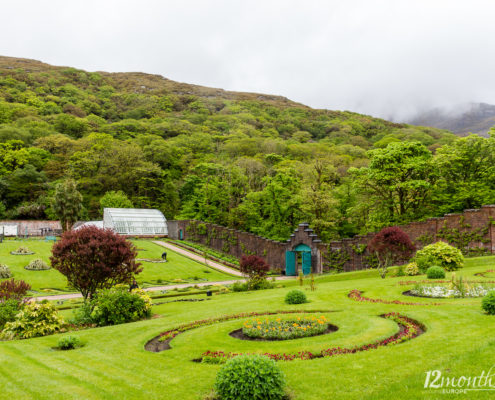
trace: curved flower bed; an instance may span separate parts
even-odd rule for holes
[[[242,333],[247,337],[252,338],[270,340],[286,340],[313,336],[322,334],[328,330],[328,322],[324,315],[317,317],[313,316],[303,318],[299,317],[295,320],[283,320],[279,318],[275,320],[266,320],[255,319],[246,321],[243,326]]]
[[[145,346],[146,351],[158,352],[171,348],[168,344],[171,340],[179,334],[186,331],[204,326],[213,325],[211,324],[237,319],[270,315],[285,314],[322,313],[331,312],[331,310],[280,310],[278,311],[254,312],[225,315],[220,317],[190,322],[164,332],[147,342]]]
[[[410,281],[402,281],[398,282],[398,285],[403,286],[407,286],[419,284],[441,284],[450,283],[453,281],[449,280],[412,280]],[[467,280],[464,282],[471,284],[479,284],[477,283],[484,284],[495,284],[494,280],[490,281],[484,280],[483,281],[479,280]],[[490,270],[486,271],[484,272],[486,273],[492,271]],[[483,273],[479,273],[477,274],[481,274]]]
[[[348,348],[336,347],[324,349],[317,353],[312,353],[308,351],[300,351],[296,353],[264,353],[264,355],[275,361],[290,361],[298,359],[303,360],[309,360],[317,358],[330,357],[343,354],[354,353],[374,349],[383,346],[398,344],[416,337],[423,333],[425,329],[423,325],[407,316],[392,312],[387,314],[381,315],[381,317],[392,320],[398,324],[400,328],[399,332],[385,339],[359,346]],[[227,353],[220,351],[208,351],[203,353],[200,359],[194,361],[199,361],[205,363],[217,364],[226,362],[228,359],[247,353]]]
[[[354,300],[362,302],[381,303],[385,304],[408,305],[421,305],[419,306],[432,305],[437,306],[443,303],[423,303],[405,302],[398,300],[388,300],[376,298],[375,299],[362,296],[362,292],[356,289],[355,289],[348,293],[348,297]]]

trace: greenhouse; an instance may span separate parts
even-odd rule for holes
[[[163,236],[168,235],[167,222],[162,212],[156,209],[142,209],[120,208],[104,208],[103,225],[104,228],[109,228],[122,235],[143,236],[154,236],[156,235]]]

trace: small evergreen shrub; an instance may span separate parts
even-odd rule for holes
[[[89,325],[94,323],[93,319],[91,315],[92,311],[92,306],[90,301],[85,301],[82,305],[81,307],[77,308],[73,311],[73,317],[69,322],[75,325]]]
[[[10,299],[0,303],[0,331],[3,330],[6,323],[14,321],[17,315],[21,309],[22,305],[18,300]]]
[[[150,297],[141,289],[136,289],[130,292],[123,285],[99,292],[95,300],[93,300],[94,310],[91,316],[94,323],[100,326],[120,324],[139,320],[151,316],[151,310],[152,302]]]
[[[404,267],[404,273],[408,276],[413,276],[418,275],[420,271],[416,262],[411,262]]]
[[[4,264],[0,264],[0,279],[6,279],[11,277],[12,275],[12,274],[9,267],[8,266]]]
[[[239,282],[234,282],[234,283],[232,286],[232,291],[235,292],[239,292],[248,291],[248,287],[247,283]]]
[[[491,315],[495,315],[495,291],[490,291],[482,300],[482,308],[486,313]]]
[[[441,279],[445,278],[445,271],[442,267],[436,266],[432,266],[427,269],[426,274],[428,279]]]
[[[256,399],[271,400],[279,400],[284,398],[285,377],[274,361],[265,356],[255,355],[242,355],[230,359],[218,372],[215,384],[215,389],[222,400],[252,400]]]
[[[21,310],[16,316],[15,320],[11,322],[7,322],[0,336],[0,338],[9,340],[14,339],[24,339],[52,334],[60,330],[64,324],[63,320],[58,314],[56,309],[48,302],[44,302],[38,303],[34,301],[30,301],[23,306]]]
[[[79,348],[84,346],[84,344],[78,336],[72,336],[71,335],[60,338],[56,347],[57,349],[64,350],[69,350]]]
[[[42,260],[40,259],[33,259],[28,265],[24,267],[27,270],[49,270],[51,267]]]
[[[285,298],[285,302],[289,304],[300,304],[305,303],[307,302],[307,298],[305,293],[299,290],[292,290],[287,293],[287,294]]]
[[[438,265],[442,267],[447,271],[454,271],[463,267],[464,263],[464,256],[460,250],[442,241],[429,245],[420,250],[416,253],[415,260],[419,263],[421,263],[421,267],[425,270],[432,265]],[[430,264],[426,266],[426,262],[430,262]]]

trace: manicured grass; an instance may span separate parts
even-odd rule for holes
[[[76,334],[88,343],[85,347],[63,353],[51,350],[61,335],[18,341],[0,343],[0,385],[2,398],[39,399],[202,399],[210,392],[219,366],[194,363],[192,359],[200,357],[203,351],[212,350],[247,352],[296,352],[300,350],[316,351],[327,347],[357,345],[384,338],[396,332],[398,326],[377,316],[389,312],[399,312],[423,323],[428,330],[423,335],[401,344],[358,353],[305,361],[279,362],[294,398],[312,400],[329,399],[427,399],[446,398],[441,393],[423,388],[426,371],[438,369],[446,376],[478,376],[492,366],[495,355],[495,341],[492,336],[495,318],[482,313],[479,299],[446,299],[441,306],[412,306],[356,302],[346,296],[353,289],[362,290],[367,296],[408,301],[412,298],[400,295],[409,286],[398,286],[399,280],[412,280],[408,277],[386,278],[365,278],[355,273],[356,278],[329,282],[327,277],[317,278],[317,291],[311,292],[307,281],[304,287],[310,303],[291,306],[284,303],[285,294],[299,282],[286,282],[288,287],[254,292],[232,293],[214,296],[208,301],[192,303],[169,303],[153,307],[153,311],[159,318],[124,325],[86,330]],[[277,342],[250,342],[229,337],[228,332],[242,327],[243,318],[191,330],[177,336],[171,343],[172,349],[157,353],[146,352],[143,347],[146,342],[159,333],[183,323],[229,314],[254,311],[291,310],[296,309],[320,309],[333,310],[323,314],[340,330],[327,335]],[[472,278],[474,273],[495,267],[495,256],[468,260],[466,268],[457,274]],[[475,399],[492,398],[492,392],[471,392],[463,398]]]
[[[207,281],[218,281],[234,279],[231,275],[221,272],[157,245],[147,240],[134,240],[135,245],[139,249],[138,258],[158,259],[165,250],[167,254],[168,263],[158,263],[142,262],[143,272],[137,276],[137,281],[143,287],[179,283],[197,283]],[[47,242],[40,240],[7,240],[0,244],[0,262],[9,266],[15,279],[22,279],[29,283],[32,287],[35,295],[46,295],[70,292],[75,291],[68,288],[66,278],[54,269],[43,271],[30,271],[23,268],[32,260],[39,257],[49,264],[49,259],[53,242]],[[11,255],[10,251],[14,251],[21,246],[27,247],[36,253],[32,255]]]

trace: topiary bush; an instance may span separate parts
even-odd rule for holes
[[[447,271],[453,271],[462,268],[464,264],[464,256],[460,250],[442,241],[429,245],[416,252],[415,261],[418,261],[418,266],[424,271],[432,264],[441,266]],[[431,263],[428,266],[427,263]]]
[[[292,290],[287,293],[287,294],[285,298],[285,302],[288,304],[300,304],[305,303],[307,302],[307,298],[305,293],[299,290]]]
[[[445,271],[442,267],[436,266],[432,266],[427,269],[426,274],[428,279],[441,279],[445,278]]]
[[[41,259],[33,259],[29,264],[24,267],[27,270],[49,270],[51,267]]]
[[[64,324],[63,320],[58,314],[56,308],[46,301],[39,303],[31,301],[23,305],[21,310],[16,316],[15,320],[11,322],[7,322],[0,336],[0,338],[9,340],[16,339],[24,339],[52,334],[60,330]]]
[[[482,300],[481,304],[482,308],[486,313],[490,315],[494,315],[495,313],[495,291],[490,291]]]
[[[151,299],[143,290],[137,289],[129,292],[125,286],[114,287],[114,288],[98,292],[97,297],[91,302],[95,309],[91,315],[93,322],[100,326],[120,324],[139,320],[151,316],[151,309],[152,303]]]
[[[0,264],[0,279],[6,279],[11,277],[12,275],[12,274],[9,267],[8,266],[4,264]]]
[[[69,350],[79,348],[84,346],[85,345],[83,341],[77,336],[73,336],[69,335],[70,336],[65,336],[59,339],[58,343],[56,347],[57,349],[62,350]]]
[[[222,400],[279,400],[284,398],[285,377],[274,361],[265,356],[255,355],[242,355],[230,359],[218,372],[215,384],[215,389]]]
[[[418,266],[416,262],[411,262],[404,267],[404,273],[408,276],[413,276],[418,275],[420,271]]]

